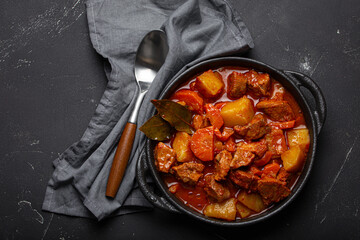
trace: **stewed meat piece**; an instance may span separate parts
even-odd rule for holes
[[[287,150],[287,147],[285,137],[283,133],[283,130],[279,129],[272,129],[271,132],[265,135],[265,138],[269,151],[273,152],[272,153],[272,158],[276,158],[280,157],[281,154]]]
[[[295,116],[291,107],[287,101],[273,100],[265,100],[260,102],[255,106],[260,110],[262,110],[265,114],[269,116],[269,118],[275,121],[281,121],[281,122],[294,120]]]
[[[237,134],[247,139],[252,140],[258,139],[265,135],[266,133],[270,132],[271,129],[267,124],[266,120],[262,114],[258,114],[254,116],[254,117],[251,121],[251,122],[244,126],[235,126],[234,129]]]
[[[178,166],[175,166],[171,169],[174,170],[177,177],[182,181],[191,185],[193,185],[197,183],[200,177],[202,177],[203,174],[202,173],[204,169],[204,165],[199,163],[187,162],[188,163],[184,163]]]
[[[269,177],[265,177],[259,180],[258,181],[258,190],[260,194],[263,198],[265,203],[269,204],[273,202],[278,202],[283,199],[287,197],[291,192],[291,190],[287,187],[285,182],[280,181],[277,179]]]
[[[221,180],[225,180],[225,178],[227,175],[230,169],[230,165],[232,158],[232,157],[231,153],[226,150],[224,150],[219,153],[219,154],[216,155],[215,160],[215,169],[216,171],[215,176],[215,180],[219,181]]]
[[[225,187],[221,184],[215,181],[214,175],[206,175],[205,178],[205,185],[204,189],[209,196],[215,199],[219,202],[220,202],[229,198],[230,196],[230,190],[226,187]]]
[[[231,171],[231,173],[229,175],[230,179],[237,185],[247,190],[254,192],[257,190],[257,182],[260,178],[252,173],[250,172],[246,172],[241,170],[237,170],[235,171]]]
[[[255,158],[255,154],[250,151],[242,149],[241,147],[238,147],[230,164],[230,167],[234,169],[244,166],[248,166],[253,160]]]
[[[237,148],[231,163],[230,166],[231,168],[235,169],[243,166],[247,166],[252,163],[252,161],[256,158],[260,158],[264,155],[267,150],[268,149],[265,140],[260,140],[262,141],[246,143],[245,142],[241,142],[237,144]]]
[[[233,71],[228,77],[228,96],[231,98],[239,98],[241,97],[246,93],[247,81],[246,77],[241,73]]]
[[[285,170],[285,168],[281,167],[278,173],[277,178],[278,180],[283,182],[287,182],[289,181],[290,173]]]
[[[258,95],[263,96],[269,96],[270,94],[271,82],[269,74],[263,73],[259,73],[253,70],[250,70],[244,74],[247,80],[247,84],[250,89],[255,93]]]
[[[166,173],[168,173],[171,167],[174,163],[176,161],[175,156],[176,156],[176,152],[174,150],[163,143],[161,142],[159,142],[155,148],[154,153],[155,161],[155,165],[159,171]]]
[[[237,146],[237,147],[247,151],[249,151],[255,154],[257,158],[261,158],[265,153],[268,149],[266,142],[264,139],[259,140],[261,141],[247,143],[243,142],[238,143]]]

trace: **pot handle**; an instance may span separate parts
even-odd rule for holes
[[[140,189],[147,200],[155,206],[161,209],[171,212],[175,213],[179,213],[179,211],[164,198],[154,193],[151,186],[147,183],[146,178],[149,168],[147,162],[146,164],[147,157],[145,149],[144,149],[141,154],[136,167],[136,178]]]
[[[314,112],[317,132],[316,130],[317,135],[319,135],[323,126],[325,122],[327,109],[326,107],[326,103],[325,98],[321,90],[314,80],[313,80],[308,76],[299,72],[284,70],[284,73],[290,77],[291,79],[295,80],[295,84],[299,87],[301,86],[307,88],[311,93],[315,99],[316,103],[316,104]]]

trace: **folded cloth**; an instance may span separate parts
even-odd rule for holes
[[[141,40],[149,31],[162,28],[166,33],[169,46],[169,53],[163,66],[158,73],[144,99],[138,118],[138,126],[142,125],[150,116],[152,106],[149,100],[157,98],[161,91],[174,77],[193,65],[203,60],[214,57],[241,53],[253,47],[252,39],[247,29],[237,13],[231,8],[230,4],[223,0],[109,0],[89,0],[86,4],[90,35],[92,43],[97,52],[106,59],[105,70],[108,81],[107,87],[87,128],[80,140],[72,145],[54,161],[55,170],[48,184],[42,210],[74,216],[98,218],[98,221],[108,216],[119,215],[139,211],[151,206],[142,195],[135,183],[135,168],[137,160],[144,145],[145,137],[141,132],[137,131],[130,159],[120,187],[115,199],[110,199],[105,197],[106,184],[114,155],[119,138],[132,110],[136,94],[138,90],[134,79],[133,66],[137,48]]]

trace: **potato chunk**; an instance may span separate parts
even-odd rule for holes
[[[213,98],[217,97],[223,92],[224,86],[225,86],[220,74],[216,73],[215,74],[212,70],[208,70],[196,78],[195,85],[195,87],[204,97],[209,98]]]
[[[230,221],[235,220],[236,216],[236,200],[235,198],[231,198],[227,200],[220,203],[212,203],[207,205],[204,210],[204,215],[210,217],[218,218]]]
[[[308,129],[304,128],[306,129],[295,129],[287,132],[288,142],[290,148],[297,145],[300,146],[301,149],[305,150],[309,147],[310,143],[310,138]]]
[[[221,117],[222,115],[224,121],[224,125],[227,127],[233,127],[237,125],[238,125],[242,126],[247,124],[253,119],[254,115],[254,110],[252,102],[245,96],[233,102],[226,103],[222,109],[221,110]]]
[[[177,132],[173,141],[173,149],[174,149],[176,153],[176,157],[177,161],[182,162],[187,162],[193,160],[194,156],[190,148],[191,138],[192,137],[188,134],[184,132]]]
[[[286,171],[289,172],[296,172],[300,170],[302,166],[305,159],[305,155],[303,150],[302,150],[300,146],[296,145],[291,147],[290,148],[290,149],[281,154],[281,158],[283,162],[283,165]]]
[[[244,191],[241,191],[238,196],[238,201],[240,202],[248,208],[258,213],[264,210],[265,208],[265,206],[260,195],[256,193],[251,193],[249,194]]]
[[[245,218],[249,216],[252,213],[250,209],[245,206],[241,203],[238,202],[236,205],[237,211],[241,217],[241,218]]]

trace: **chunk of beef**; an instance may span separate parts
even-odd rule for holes
[[[284,182],[288,182],[290,175],[291,174],[284,169],[286,168],[281,167],[278,173],[277,178],[280,181]]]
[[[202,172],[204,169],[204,165],[199,163],[187,162],[188,163],[184,163],[178,166],[174,166],[172,169],[174,170],[176,175],[179,179],[185,183],[192,185],[196,184],[201,176],[203,175]]]
[[[230,167],[234,169],[244,166],[249,166],[255,157],[255,154],[250,151],[246,150],[243,149],[238,147],[230,164]]]
[[[280,157],[281,154],[287,150],[287,147],[285,137],[283,133],[283,130],[279,129],[272,129],[271,132],[265,135],[265,139],[267,144],[268,149],[272,152],[272,158],[276,158]]]
[[[295,119],[295,116],[291,107],[287,101],[271,100],[265,100],[260,102],[255,106],[260,110],[261,110],[273,120],[276,121],[282,121],[280,122],[286,121],[290,121]]]
[[[215,180],[219,181],[221,180],[225,180],[225,178],[227,175],[230,169],[230,164],[232,159],[232,155],[228,151],[224,150],[215,156],[215,169],[216,171],[215,176]]]
[[[228,96],[231,98],[239,98],[243,96],[246,93],[247,81],[246,77],[241,73],[235,72],[234,70],[228,77]]]
[[[260,178],[252,173],[253,172],[246,172],[241,170],[237,170],[235,171],[231,171],[231,173],[229,175],[230,179],[237,185],[247,190],[254,192],[257,190],[257,182]]]
[[[219,183],[215,181],[214,175],[206,175],[205,178],[205,185],[204,189],[209,196],[215,199],[219,202],[220,202],[226,199],[230,198],[230,190],[226,187]]]
[[[250,89],[254,91],[257,95],[264,96],[268,96],[270,95],[271,81],[269,75],[265,73],[259,73],[253,70],[250,70],[244,74],[247,80],[247,84]]]
[[[257,113],[251,121],[251,122],[244,126],[235,126],[234,129],[237,134],[247,139],[252,140],[258,139],[265,135],[267,133],[271,131],[271,129],[267,124],[266,120],[262,114],[258,114]]]
[[[257,158],[261,158],[265,153],[268,149],[266,141],[263,139],[259,140],[261,141],[247,143],[243,142],[238,143],[237,146],[237,147],[242,149],[246,151],[250,151],[250,152],[254,153]]]
[[[278,202],[287,197],[291,192],[289,188],[287,187],[285,182],[282,182],[274,178],[269,177],[265,177],[259,180],[258,181],[258,191],[263,198],[265,203],[269,204],[273,202]]]
[[[174,150],[163,143],[161,142],[159,142],[157,146],[155,148],[154,153],[155,161],[155,165],[159,171],[166,173],[168,173],[171,167],[174,163],[176,160],[175,155],[176,157],[176,153]]]
[[[277,82],[275,83],[274,84],[273,88],[274,90],[272,92],[272,96],[269,98],[275,100],[280,100],[281,102],[284,98],[285,91],[284,87],[279,83]]]
[[[237,148],[231,163],[230,162],[230,167],[234,169],[244,166],[247,166],[251,164],[255,158],[260,158],[264,155],[267,150],[267,146],[265,140],[260,140],[262,141],[248,143],[242,142],[238,143]]]

